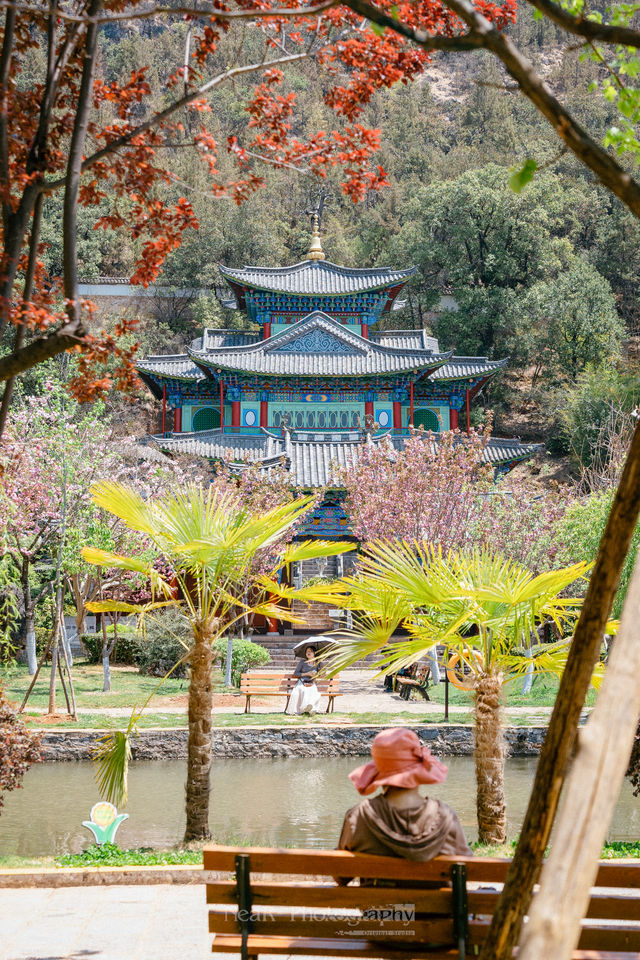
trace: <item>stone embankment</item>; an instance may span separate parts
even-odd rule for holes
[[[381,727],[369,725],[357,726],[347,726],[282,728],[278,727],[251,727],[216,729],[213,733],[212,753],[215,758],[226,759],[362,756],[369,753],[371,741]],[[43,734],[44,757],[48,761],[69,761],[90,760],[98,739],[104,735],[103,731],[48,731]],[[187,734],[186,729],[142,730],[133,744],[132,754],[135,760],[165,760],[186,758]],[[465,756],[473,753],[473,727],[469,725],[418,725],[412,728],[424,742],[439,756]],[[547,727],[512,727],[504,729],[510,755],[526,757],[538,755]]]

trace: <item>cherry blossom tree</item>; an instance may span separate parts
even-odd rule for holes
[[[339,476],[347,491],[346,506],[355,536],[366,544],[378,539],[425,540],[445,552],[480,544],[527,564],[536,572],[552,562],[557,549],[553,535],[558,520],[566,509],[568,496],[552,492],[535,492],[521,480],[508,477],[495,481],[493,468],[483,465],[483,453],[489,437],[488,432],[471,431],[468,436],[452,430],[436,435],[417,430],[413,432],[398,451],[389,439],[364,444],[357,463],[340,469]]]
[[[79,549],[89,536],[102,542],[106,547],[117,548],[122,537],[114,522],[98,511],[92,501],[90,492],[92,484],[103,478],[127,479],[144,497],[160,491],[170,482],[186,480],[180,464],[158,455],[159,460],[128,438],[120,438],[104,413],[103,405],[83,406],[67,397],[62,380],[46,382],[42,396],[24,396],[11,417],[0,453],[0,542],[5,553],[12,558],[21,589],[24,613],[22,640],[26,643],[29,671],[35,672],[35,607],[53,589],[58,553],[62,581],[71,592],[76,606],[76,622],[81,633],[87,602],[118,582],[121,574],[114,571],[97,571],[81,561]],[[36,561],[47,568],[41,585],[34,590],[34,565]],[[130,536],[125,547],[135,553]],[[199,473],[190,468],[189,475],[197,478]]]

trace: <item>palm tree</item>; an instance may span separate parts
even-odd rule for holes
[[[137,572],[150,581],[154,595],[152,603],[141,605],[108,601],[91,604],[93,612],[118,611],[138,614],[143,619],[159,607],[176,606],[189,626],[193,641],[182,660],[188,661],[190,668],[188,707],[188,744],[185,841],[208,839],[210,835],[208,821],[211,765],[212,649],[216,640],[249,611],[283,618],[283,610],[268,599],[279,571],[293,562],[352,550],[349,544],[310,541],[283,545],[283,539],[314,502],[314,497],[301,497],[255,517],[241,507],[231,494],[191,484],[146,501],[135,491],[115,482],[103,482],[92,490],[94,502],[146,538],[152,546],[152,559],[118,555],[88,546],[82,550],[85,561],[106,568],[119,568]],[[140,711],[135,710],[127,730],[107,737],[100,752],[99,781],[111,798],[121,801],[126,794],[126,778],[130,736],[134,736]],[[171,582],[156,570],[158,558],[174,572]],[[316,599],[313,588],[297,591],[296,597],[308,601]],[[259,597],[251,606],[240,598],[249,595]],[[257,560],[266,572],[256,573]]]
[[[375,542],[363,557],[358,574],[335,584],[330,603],[354,611],[354,629],[342,633],[330,655],[330,669],[333,674],[365,656],[380,653],[376,667],[396,671],[425,657],[437,643],[458,655],[475,699],[475,759],[479,837],[482,843],[501,844],[506,839],[506,808],[504,794],[504,765],[505,747],[501,721],[502,687],[508,681],[529,671],[561,673],[566,660],[568,641],[530,646],[530,639],[541,622],[553,621],[563,637],[575,620],[580,600],[559,596],[568,586],[587,572],[589,565],[582,563],[534,576],[529,570],[501,555],[482,550],[443,555],[427,543]],[[400,626],[408,632],[407,639],[390,640]]]

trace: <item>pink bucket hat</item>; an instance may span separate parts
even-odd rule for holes
[[[371,747],[372,760],[352,771],[349,776],[359,793],[365,795],[372,793],[380,786],[394,786],[404,788],[413,788],[421,784],[440,783],[446,779],[447,767],[434,757],[428,747],[423,745],[414,731],[403,728],[395,728],[376,734]]]

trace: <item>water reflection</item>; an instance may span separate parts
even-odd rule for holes
[[[213,835],[218,842],[310,847],[332,847],[336,842],[345,811],[360,799],[346,775],[358,762],[357,758],[306,759],[216,760],[213,767],[210,823]],[[0,821],[0,855],[38,856],[80,851],[88,845],[91,836],[80,824],[98,798],[90,763],[43,764],[29,770],[22,790],[7,795]],[[151,761],[132,763],[130,775],[129,820],[122,824],[117,837],[121,846],[170,846],[182,839],[185,765],[182,761]],[[472,758],[448,758],[449,774],[447,782],[429,789],[457,810],[469,840],[476,837],[474,768]],[[518,831],[525,810],[536,763],[535,759],[513,758],[507,763],[506,780],[510,836]],[[611,840],[640,839],[640,801],[633,797],[630,785],[625,781],[610,833]]]

